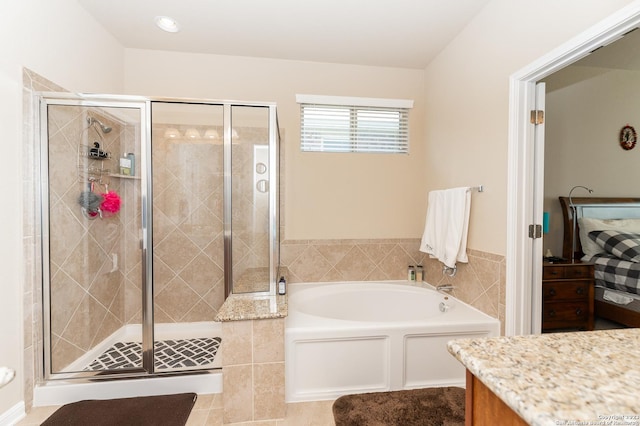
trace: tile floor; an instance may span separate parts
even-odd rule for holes
[[[316,402],[287,404],[287,416],[284,420],[236,423],[232,425],[271,426],[334,426],[332,407],[333,401],[320,401]],[[186,426],[222,426],[222,394],[199,394],[188,420]],[[16,426],[38,426],[51,415],[58,407],[52,406],[50,407],[34,407],[22,421],[18,422]]]

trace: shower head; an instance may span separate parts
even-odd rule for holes
[[[99,125],[103,133],[107,133],[111,132],[112,128],[109,126],[105,125],[97,119],[93,117],[89,116],[87,118],[89,125],[95,124]]]

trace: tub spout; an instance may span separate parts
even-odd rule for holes
[[[441,284],[443,285],[438,285],[436,288],[437,291],[442,292],[451,292],[454,288],[454,286],[450,284]]]

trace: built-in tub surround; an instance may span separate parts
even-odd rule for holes
[[[228,297],[215,319],[222,322],[222,333],[223,343],[221,347],[223,382],[223,423],[234,423],[283,419],[286,413],[284,367],[284,318],[288,313],[287,296],[256,296],[248,295],[232,295]]]
[[[465,371],[447,351],[447,340],[465,337],[497,336],[499,332],[499,321],[448,295],[436,292],[431,285],[401,281],[381,281],[376,282],[301,283],[290,285],[289,302],[289,314],[286,320],[285,340],[286,396],[287,402],[313,401],[336,398],[344,394],[407,389],[438,386],[464,386]]]
[[[637,366],[640,362],[640,329],[623,329],[586,332],[564,333],[479,339],[455,340],[449,343],[449,351],[478,379],[510,408],[528,423],[534,425],[587,424],[640,424],[640,410],[637,391],[640,387],[640,374]]]
[[[405,280],[407,276],[407,265],[424,264],[424,280],[435,286],[441,284],[451,284],[455,287],[451,294],[466,303],[499,320],[504,324],[505,313],[506,265],[504,256],[468,249],[469,263],[457,263],[458,272],[453,278],[442,274],[442,263],[419,251],[420,239],[389,239],[345,240],[284,240],[281,245],[281,264],[289,269],[287,277],[289,283],[310,282],[366,281],[389,280]]]

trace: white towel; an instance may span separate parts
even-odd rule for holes
[[[443,190],[431,191],[428,196],[428,203],[424,233],[422,239],[420,250],[439,260],[447,267],[455,268],[456,262],[468,263],[466,249],[471,198],[470,188],[465,187]]]

